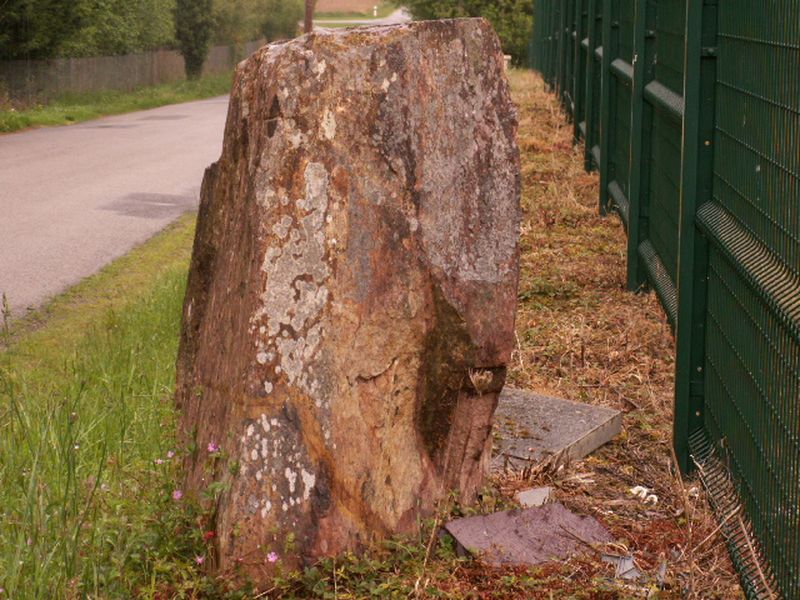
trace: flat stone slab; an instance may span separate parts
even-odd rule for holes
[[[575,514],[559,503],[551,503],[541,507],[500,512],[487,515],[457,519],[446,524],[445,529],[458,543],[457,550],[475,555],[491,566],[516,565],[534,565],[553,560],[562,560],[582,549],[586,549],[585,544],[601,544],[612,540],[610,533],[594,518]]]
[[[552,487],[541,487],[524,490],[517,493],[516,498],[522,507],[525,508],[540,507],[552,500]]]
[[[501,393],[494,420],[494,442],[492,469],[497,470],[508,467],[519,469],[560,454],[560,460],[565,461],[581,459],[615,437],[621,432],[622,413],[614,409],[545,396],[516,388],[506,387]]]

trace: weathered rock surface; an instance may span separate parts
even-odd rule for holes
[[[289,567],[395,532],[410,532],[450,489],[470,498],[480,484],[489,459],[491,421],[512,349],[518,270],[519,173],[515,115],[503,73],[503,57],[496,36],[486,21],[469,19],[316,34],[264,47],[237,68],[221,159],[206,172],[183,320],[176,396],[191,457],[186,461],[188,490],[198,493],[213,480],[226,483],[215,509],[219,569],[237,568],[263,582],[275,566],[266,557],[272,551]]]

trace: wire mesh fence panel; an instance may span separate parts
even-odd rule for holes
[[[628,287],[634,291],[647,282],[654,288],[676,333],[675,451],[682,469],[697,466],[722,521],[721,527],[749,598],[800,598],[800,0],[572,0],[573,54],[570,87],[576,140],[584,139],[587,165],[601,169],[601,210],[612,208],[618,212],[628,231]],[[538,0],[535,18],[540,21],[535,33],[553,54],[563,42],[567,5],[557,0]],[[557,91],[564,89],[567,64],[551,60],[539,67]],[[735,510],[741,510],[742,518],[723,520]]]
[[[631,122],[633,69],[633,51],[635,0],[609,0],[605,3],[603,69],[607,84],[604,88],[601,154],[603,160],[601,168],[600,206],[603,211],[611,208],[617,211],[627,230],[629,222],[629,189]]]
[[[729,0],[718,6],[716,105],[712,201],[699,210],[699,225],[709,238],[709,282],[705,362],[707,369],[704,430],[722,461],[727,464],[769,571],[752,582],[753,595],[767,596],[771,589],[786,598],[800,598],[800,2],[796,0],[769,2]]]
[[[644,99],[652,108],[649,121],[649,145],[643,149],[642,160],[648,162],[647,179],[642,185],[646,188],[647,222],[640,251],[648,277],[657,293],[674,328],[677,318],[676,281],[677,277],[678,231],[681,166],[681,145],[684,107],[683,88],[684,41],[686,0],[660,0],[656,6],[654,37],[656,59],[654,77],[643,89]]]
[[[587,168],[596,169],[600,167],[601,155],[600,149],[602,82],[603,77],[602,68],[603,43],[602,32],[603,10],[604,0],[591,0],[589,6],[588,55],[586,102],[586,156]]]

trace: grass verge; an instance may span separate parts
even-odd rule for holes
[[[185,521],[192,515],[171,498],[176,457],[172,456],[173,408],[171,396],[181,308],[194,224],[193,216],[184,217],[164,232],[51,303],[45,310],[5,330],[6,349],[0,353],[0,584],[1,598],[155,597],[154,583],[167,568],[175,585],[189,572],[196,588],[195,555],[203,550],[199,539],[185,534]]]
[[[223,95],[229,92],[232,80],[232,74],[223,74],[204,77],[194,81],[184,81],[139,89],[129,92],[109,91],[81,94],[69,94],[46,104],[18,110],[0,105],[0,132],[9,133],[32,127],[64,125],[85,121],[101,117]]]
[[[582,172],[582,155],[571,145],[571,128],[541,79],[531,73],[511,71],[512,92],[519,109],[523,188],[522,261],[517,333],[519,342],[509,380],[528,389],[620,408],[626,412],[623,434],[586,460],[552,469],[549,465],[493,477],[477,505],[465,507],[451,501],[412,538],[389,539],[360,556],[348,555],[323,560],[301,572],[283,573],[260,598],[360,598],[373,597],[538,599],[697,598],[740,598],[742,593],[698,484],[677,477],[670,453],[673,341],[661,310],[652,295],[632,295],[624,291],[624,233],[617,219],[597,216],[597,176]],[[171,400],[180,313],[192,234],[192,219],[187,219],[68,293],[9,333],[9,348],[0,358],[0,586],[13,598],[69,597],[210,598],[255,596],[204,576],[200,564],[209,553],[204,517],[181,500],[174,500],[174,417]],[[578,513],[594,516],[612,532],[616,542],[564,561],[533,568],[493,568],[456,555],[450,543],[434,535],[444,519],[514,506],[514,491],[536,485],[552,485],[557,499]],[[602,553],[632,556],[644,577],[636,583],[615,579],[614,567],[602,560]],[[635,485],[648,486],[658,497],[657,505],[645,505],[628,492]]]

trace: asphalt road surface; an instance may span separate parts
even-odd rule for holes
[[[220,156],[228,100],[226,96],[96,120],[73,126],[38,129],[0,137],[0,294],[6,294],[14,318],[93,273],[165,227],[187,210],[197,206],[204,168]]]
[[[369,26],[398,24],[411,21],[412,17],[408,10],[404,8],[400,8],[383,18],[361,19],[335,18],[337,19],[314,19],[315,29],[324,29],[332,25],[338,25],[347,24],[348,26],[371,25]]]

